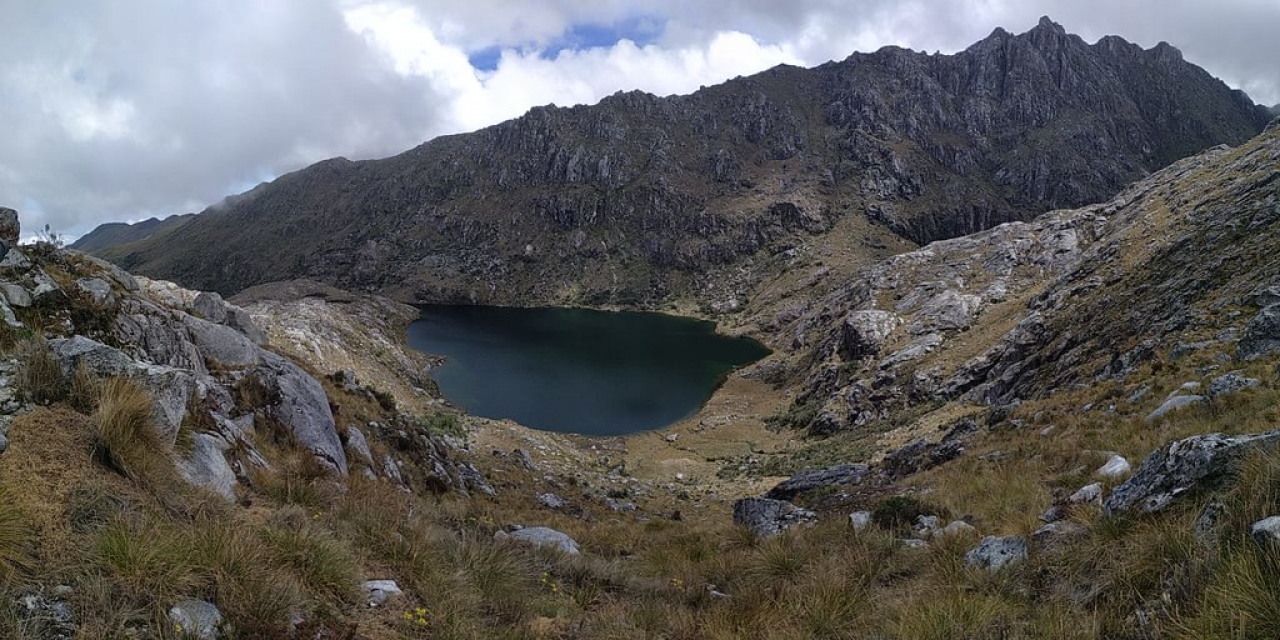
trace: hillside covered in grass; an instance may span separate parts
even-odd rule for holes
[[[926,246],[869,266],[822,296],[793,298],[785,310],[746,328],[779,347],[774,356],[737,374],[794,399],[769,425],[804,437],[796,447],[703,458],[718,476],[636,477],[629,453],[646,437],[686,457],[685,439],[650,433],[620,442],[545,435],[535,447],[487,446],[498,426],[460,414],[436,397],[423,376],[431,362],[399,352],[411,313],[389,301],[298,281],[259,289],[241,298],[253,313],[213,295],[133,276],[108,263],[45,243],[18,247],[15,217],[0,269],[0,637],[26,638],[1272,638],[1280,636],[1280,356],[1280,265],[1272,252],[1280,222],[1280,125],[1237,147],[1214,149],[1152,174],[1109,201]],[[703,422],[748,420],[726,412]]]

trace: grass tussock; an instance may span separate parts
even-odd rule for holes
[[[63,400],[68,392],[68,382],[59,362],[50,349],[48,342],[41,337],[34,337],[20,343],[16,348],[20,363],[14,381],[15,387],[20,397],[26,401],[41,406],[47,406]]]
[[[96,457],[109,467],[135,481],[143,482],[174,474],[167,447],[161,441],[154,425],[153,404],[149,393],[135,382],[126,378],[112,378],[101,383],[96,409],[91,417],[94,431]]]

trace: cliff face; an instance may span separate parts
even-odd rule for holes
[[[734,308],[802,257],[838,253],[849,268],[931,241],[963,235],[1050,210],[1104,200],[1124,185],[1187,154],[1220,143],[1238,144],[1260,131],[1267,112],[1188,62],[1166,43],[1146,51],[1115,36],[1090,45],[1046,19],[1029,32],[1014,36],[1002,30],[956,55],[930,55],[892,47],[810,69],[783,66],[686,95],[661,98],[638,92],[616,94],[593,106],[536,108],[520,118],[469,134],[438,138],[395,157],[374,161],[328,160],[275,180],[140,241],[104,249],[101,254],[136,272],[227,293],[267,281],[305,277],[355,290],[376,291],[409,300],[526,303],[646,304],[691,298],[717,310]]]

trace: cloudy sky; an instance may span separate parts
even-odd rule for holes
[[[27,231],[47,225],[72,238],[105,221],[131,221],[200,209],[227,195],[326,157],[370,158],[394,154],[438,135],[471,130],[520,115],[533,105],[591,103],[618,90],[637,88],[659,94],[682,93],[784,62],[809,66],[888,44],[953,53],[1000,27],[1025,32],[1045,13],[1089,41],[1114,33],[1147,47],[1166,39],[1190,59],[1265,105],[1280,102],[1279,0],[642,0],[0,0],[0,204],[20,209]]]

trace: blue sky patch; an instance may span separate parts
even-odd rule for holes
[[[531,43],[513,46],[493,46],[471,52],[468,57],[471,65],[479,71],[495,71],[505,49],[537,49],[541,58],[553,59],[563,51],[578,51],[611,46],[624,39],[630,40],[640,47],[656,42],[661,35],[664,27],[663,20],[651,17],[636,17],[609,24],[585,23],[572,25],[566,32],[542,46]]]

